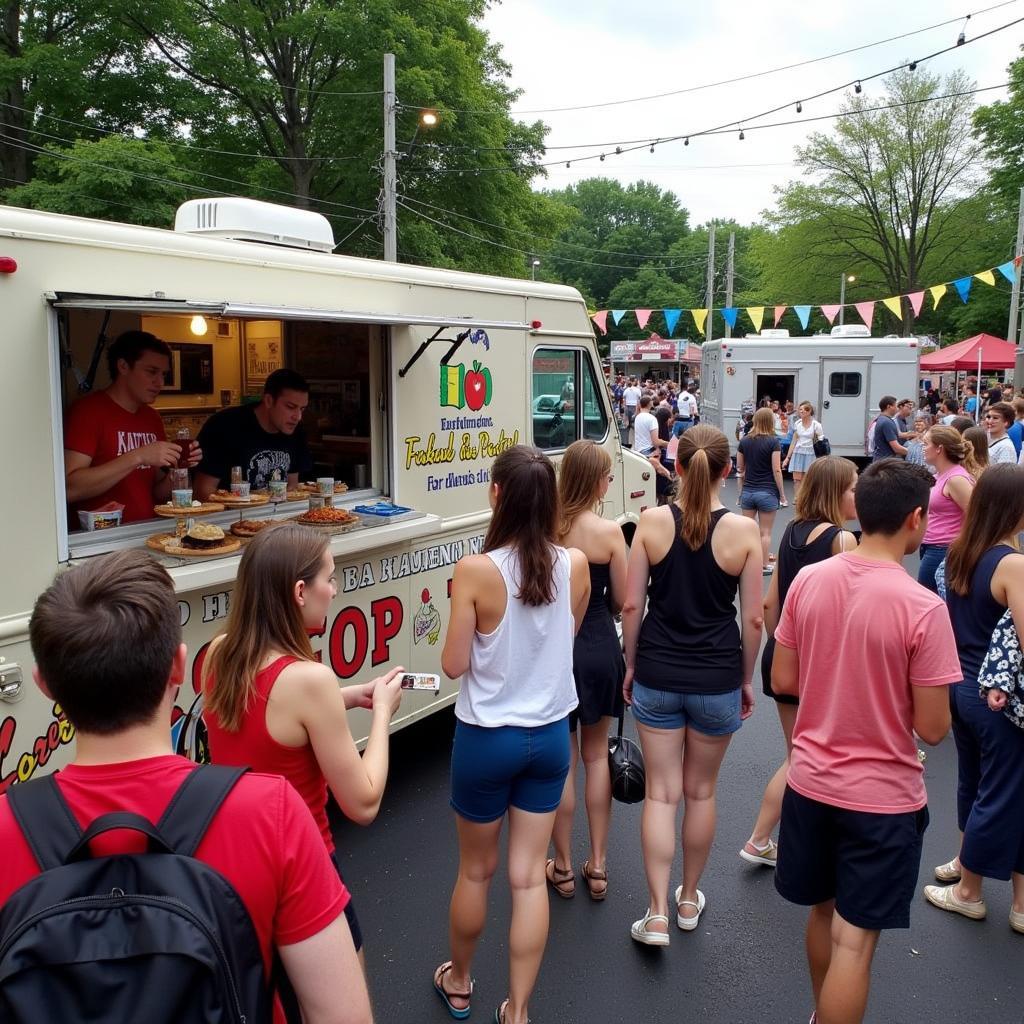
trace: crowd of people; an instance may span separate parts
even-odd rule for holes
[[[628,933],[640,945],[668,947],[674,930],[695,930],[711,898],[700,886],[715,835],[717,778],[732,738],[755,709],[754,673],[777,710],[784,742],[741,860],[774,870],[780,896],[808,908],[807,951],[815,1024],[853,1024],[865,1015],[872,957],[882,930],[908,927],[928,815],[919,743],[938,744],[952,728],[958,755],[957,809],[962,842],[923,893],[930,905],[977,920],[986,916],[983,880],[1012,880],[1011,928],[1024,934],[1024,732],[1009,711],[1022,694],[1014,671],[983,674],[990,643],[1024,613],[1024,560],[1016,540],[1024,525],[1024,468],[998,455],[1015,407],[989,397],[984,403],[985,445],[909,403],[884,395],[872,437],[874,459],[859,476],[850,461],[813,452],[822,427],[807,401],[791,412],[785,445],[771,405],[756,410],[738,446],[741,516],[724,506],[720,488],[735,468],[726,435],[698,418],[684,389],[667,417],[648,411],[669,397],[640,391],[623,409],[639,433],[651,417],[649,458],[665,469],[671,485],[662,503],[643,512],[628,552],[620,529],[596,514],[614,469],[607,453],[592,440],[572,443],[558,468],[538,449],[514,446],[495,459],[488,490],[493,515],[481,550],[456,564],[441,667],[459,680],[450,791],[460,858],[449,904],[449,956],[433,971],[432,986],[453,1019],[468,1018],[474,996],[471,964],[485,923],[504,821],[508,821],[511,898],[508,992],[493,995],[495,1024],[524,1024],[549,933],[549,894],[604,901],[615,886],[607,855],[613,810],[607,740],[613,723],[630,706],[647,768],[640,841],[649,897]],[[194,852],[231,883],[252,923],[278,1021],[370,1022],[361,930],[327,823],[328,790],[346,817],[367,826],[378,814],[388,775],[388,728],[401,699],[400,666],[363,685],[341,687],[309,646],[337,592],[327,540],[299,525],[257,534],[242,557],[226,629],[210,648],[201,672],[213,764],[244,766]],[[50,788],[82,831],[103,813],[130,812],[157,823],[195,766],[171,753],[168,717],[186,665],[173,586],[167,572],[143,552],[129,550],[98,557],[59,576],[37,601],[30,625],[39,683],[78,730],[75,758]],[[32,885],[43,866],[9,797],[0,798],[0,905]],[[146,849],[147,835],[122,829],[91,839],[96,853],[130,855]],[[795,482],[795,513],[772,555],[772,520],[785,494],[781,470],[787,463]],[[577,872],[572,836],[579,760],[589,842]],[[360,757],[345,715],[354,706],[373,712],[368,744]],[[680,804],[682,873],[671,894]],[[915,549],[922,555],[918,581],[901,564]],[[97,1020],[110,989],[92,993]]]

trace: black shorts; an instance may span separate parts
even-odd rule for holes
[[[909,927],[909,910],[916,890],[922,850],[923,835],[929,820],[927,806],[916,812],[887,814],[852,811],[819,802],[801,795],[787,786],[783,802],[775,883],[778,892],[790,902],[810,907],[834,899],[837,912],[848,922],[867,931]]]

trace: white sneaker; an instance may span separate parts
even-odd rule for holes
[[[706,901],[703,893],[698,888],[696,901],[681,901],[682,887],[680,884],[675,891],[675,899],[677,907],[677,925],[680,929],[686,931],[695,930],[698,926],[700,918],[706,906]],[[696,907],[696,913],[693,917],[685,916],[678,912],[680,906]]]

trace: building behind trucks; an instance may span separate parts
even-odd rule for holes
[[[919,385],[919,350],[916,338],[872,338],[867,327],[860,325],[835,326],[829,335],[791,339],[788,330],[767,330],[743,338],[717,339],[703,343],[701,370],[701,420],[723,429],[735,451],[736,428],[746,410],[754,410],[765,398],[798,404],[809,400],[835,455],[863,459],[867,428],[878,413],[878,400],[884,395],[916,399]]]
[[[649,463],[621,447],[586,306],[573,288],[334,255],[330,224],[317,214],[238,199],[203,199],[184,204],[171,231],[0,207],[0,306],[4,313],[5,397],[2,414],[6,492],[3,540],[5,586],[0,593],[0,790],[67,762],[75,734],[59,707],[45,700],[32,683],[28,625],[33,602],[57,571],[113,549],[144,545],[174,521],[152,519],[86,533],[67,513],[62,425],[68,408],[87,390],[106,386],[103,345],[128,329],[150,331],[172,346],[171,376],[155,405],[170,441],[183,426],[194,438],[209,414],[261,394],[263,381],[276,367],[290,367],[310,381],[310,402],[303,421],[315,463],[312,477],[330,476],[349,485],[335,503],[350,510],[387,500],[405,513],[360,516],[354,528],[330,537],[340,590],[314,648],[342,682],[363,682],[395,664],[439,675],[453,565],[463,554],[480,551],[490,516],[487,485],[494,458],[514,444],[539,444],[557,461],[571,441],[588,437],[609,451],[615,479],[601,508],[630,538],[642,508],[656,503]],[[224,626],[241,554],[218,557],[157,555],[173,577],[189,660],[171,728],[177,750],[202,760],[206,753],[199,676],[209,642]],[[454,702],[458,683],[444,680],[440,694],[407,693],[393,726],[397,729]],[[218,513],[204,520],[227,529],[241,517],[284,519],[306,511],[304,501],[288,500],[279,505]],[[554,380],[570,398],[551,408],[536,400],[550,391]],[[367,712],[352,712],[353,735],[365,740],[370,722]]]

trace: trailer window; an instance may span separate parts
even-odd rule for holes
[[[857,372],[832,372],[829,378],[829,394],[834,397],[858,397],[861,393],[862,374]]]
[[[546,348],[535,351],[532,368],[532,420],[534,445],[545,450],[560,450],[581,438],[602,441],[607,434],[608,420],[594,368],[588,355],[580,349],[558,349]]]

